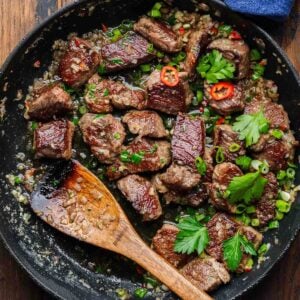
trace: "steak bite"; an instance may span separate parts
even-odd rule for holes
[[[185,190],[189,190],[198,185],[200,181],[201,177],[201,175],[196,171],[187,166],[181,166],[175,163],[173,163],[167,170],[166,172],[160,175],[160,179],[167,188],[174,190],[180,191]]]
[[[168,136],[168,133],[165,128],[162,119],[156,112],[150,111],[131,111],[127,113],[122,117],[122,121],[127,124],[130,132],[134,134],[138,134],[140,136],[147,136],[155,138],[160,138]]]
[[[73,123],[67,120],[63,119],[61,120],[57,120],[46,123],[39,123],[38,128],[34,132],[34,138],[33,147],[35,151],[35,158],[40,158],[44,157],[56,159],[62,158],[65,159],[70,159],[72,155],[72,142],[74,131],[74,127]]]
[[[231,280],[230,275],[223,264],[217,261],[214,258],[206,256],[207,257],[201,258],[199,257],[194,259],[184,266],[180,271],[180,273],[194,285],[201,290],[208,292],[214,290],[223,283],[227,283]]]
[[[270,125],[270,128],[278,128],[286,132],[289,128],[289,119],[287,114],[282,105],[266,100],[261,101],[261,99],[257,98],[255,98],[250,102],[246,104],[244,112],[246,114],[253,114],[257,113],[261,110],[262,110],[265,117],[268,121]]]
[[[156,233],[152,240],[152,244],[151,246],[153,250],[161,256],[172,265],[176,268],[183,266],[188,260],[190,256],[186,254],[176,253],[174,250],[174,246],[177,234],[178,234],[179,230],[175,225],[168,224],[164,224]]]
[[[95,74],[89,81],[86,89],[85,98],[87,104],[90,110],[91,111],[96,113],[111,112],[114,107],[121,109],[133,108],[140,109],[144,108],[146,104],[145,97],[145,92],[140,89],[132,89],[120,82],[108,79],[104,79]]]
[[[173,160],[179,164],[185,165],[195,169],[195,161],[197,157],[203,157],[205,148],[205,127],[204,122],[201,117],[197,116],[193,116],[186,114],[179,113],[177,117],[173,135],[172,140],[172,150]]]
[[[240,156],[245,155],[246,151],[243,142],[239,140],[239,134],[234,131],[230,125],[216,125],[214,131],[214,155],[215,157],[218,147],[221,147],[222,150],[224,155],[224,160],[227,162],[232,162],[234,163],[236,158]],[[234,149],[233,150],[234,147],[235,146],[238,148]]]
[[[121,150],[121,147],[124,141],[125,137],[125,131],[123,126],[120,121],[109,114],[105,115],[99,115],[87,113],[80,119],[79,124],[81,130],[83,135],[83,141],[89,145],[92,152],[95,156],[100,162],[108,164],[112,163]]]
[[[154,141],[149,139],[143,138],[136,138],[127,146],[123,146],[120,158],[116,160],[114,164],[108,168],[107,173],[109,179],[114,180],[127,175],[132,174],[146,172],[152,172],[157,171],[163,168],[171,162],[170,144],[166,141]],[[131,159],[133,155],[139,158],[138,160]]]
[[[156,47],[161,50],[168,53],[173,53],[178,52],[182,49],[182,44],[181,40],[173,30],[166,24],[151,18],[143,16],[134,25],[134,30],[143,36],[149,41]]]
[[[182,72],[179,73],[179,82],[176,86],[172,87],[165,85],[161,80],[161,72],[158,70],[154,70],[150,75],[146,84],[148,96],[147,107],[151,109],[160,111],[172,115],[176,115],[180,112],[185,112],[188,106],[191,102],[193,95],[189,87],[189,85],[186,79],[188,73]]]
[[[186,54],[186,59],[184,63],[184,69],[189,75],[189,76],[193,75],[196,67],[197,62],[199,55],[203,53],[206,47],[211,40],[211,30],[214,26],[214,22],[211,19],[207,20],[207,15],[201,17],[195,29],[191,33],[187,44],[185,48]]]
[[[26,108],[25,117],[27,119],[33,119],[42,121],[46,121],[51,119],[55,116],[61,116],[74,109],[73,103],[70,95],[58,84],[51,84],[53,85],[44,86],[35,90],[31,98],[26,99],[25,104]]]
[[[92,50],[89,42],[83,39],[77,37],[73,37],[69,42],[66,52],[62,58],[60,62],[58,71],[60,76],[65,83],[72,87],[78,87],[84,84],[95,72],[100,62],[100,58],[98,53]]]
[[[117,181],[117,187],[122,193],[128,201],[132,203],[132,205],[137,212],[143,216],[143,221],[151,221],[159,218],[162,214],[162,210],[158,195],[151,182],[140,176],[136,175],[129,175]]]
[[[208,184],[208,188],[210,197],[210,203],[217,208],[223,210],[233,213],[237,210],[235,205],[229,203],[223,196],[227,188],[231,181],[234,177],[243,175],[242,171],[236,165],[232,163],[222,163],[215,166],[213,173],[213,180],[211,184]]]
[[[225,38],[216,39],[209,44],[207,48],[209,50],[215,49],[221,52],[224,57],[232,62],[236,67],[236,78],[240,80],[244,78],[249,74],[250,66],[250,50],[247,44],[242,40],[233,40]]]
[[[141,64],[148,62],[153,59],[155,55],[149,51],[149,44],[146,39],[139,35],[131,31],[129,31],[120,39],[116,42],[103,46],[101,50],[101,56],[103,60],[103,65],[105,72],[109,73],[131,68],[133,68]]]
[[[221,100],[216,100],[212,97],[211,92],[212,85],[211,85],[206,82],[204,84],[204,88],[205,98],[210,106],[212,108],[219,114],[226,116],[231,114],[235,112],[238,112],[243,111],[244,107],[245,107],[243,91],[243,84],[241,81],[234,85],[234,90],[233,95],[229,98],[228,98]]]

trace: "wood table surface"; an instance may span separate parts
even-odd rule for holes
[[[7,56],[17,43],[34,25],[72,0],[0,0],[0,36],[1,40],[0,53],[0,63],[1,65]],[[300,299],[300,236],[299,234],[290,248],[283,258],[262,282],[243,298],[247,300],[253,299],[258,300],[296,300]],[[18,300],[53,299],[39,287],[34,282],[18,265],[0,242],[0,300]],[[288,20],[284,24],[279,24],[262,20],[256,21],[273,36],[286,52],[298,71],[300,71],[300,0],[296,0],[291,14]]]

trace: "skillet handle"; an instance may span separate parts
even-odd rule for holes
[[[124,240],[119,244],[118,251],[120,253],[131,259],[148,271],[175,293],[182,299],[187,300],[212,300],[212,298],[205,292],[201,290],[196,287],[189,281],[184,277],[172,266],[167,262],[160,256],[148,247],[140,238],[135,232],[131,232],[131,234],[129,234],[131,230],[130,230],[123,236]]]

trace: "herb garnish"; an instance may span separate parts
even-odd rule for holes
[[[124,62],[121,58],[112,58],[114,59],[110,59],[110,63],[111,62],[115,64],[121,65],[125,63]]]
[[[177,226],[180,230],[176,237],[174,248],[175,253],[176,252],[190,254],[196,251],[200,255],[204,250],[209,242],[209,238],[208,231],[205,225],[198,222],[195,217],[187,216],[189,217],[182,218]]]
[[[229,270],[234,271],[237,269],[241,261],[243,252],[255,256],[256,254],[255,248],[251,242],[247,240],[247,238],[238,232],[234,235],[234,236],[228,239],[223,242],[223,251],[224,259],[229,269]]]
[[[196,69],[203,79],[206,79],[208,83],[216,83],[220,80],[228,79],[232,79],[234,77],[235,67],[232,63],[223,57],[221,53],[217,50],[213,50],[212,52],[205,55],[201,58],[199,63]]]
[[[204,175],[205,175],[207,169],[205,161],[200,157],[198,157],[200,156],[196,157],[195,162],[196,167],[199,174],[203,176]]]
[[[244,114],[237,117],[236,120],[233,125],[233,130],[239,133],[239,139],[242,140],[246,140],[246,147],[256,144],[259,139],[261,133],[265,133],[267,132],[269,128],[269,124],[262,111],[260,111],[254,114]]]
[[[109,95],[109,89],[107,88],[106,87],[103,93],[104,98],[105,97]]]
[[[121,152],[120,156],[120,160],[123,162],[138,164],[143,160],[145,153],[144,151],[140,151],[133,153],[131,153],[127,150],[125,150]]]
[[[91,98],[95,98],[96,86],[97,85],[93,83],[89,83],[86,85],[87,95]]]

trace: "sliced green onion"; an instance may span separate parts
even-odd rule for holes
[[[262,164],[262,162],[258,160],[252,160],[251,165],[252,168],[258,171],[260,167]]]
[[[105,97],[109,95],[109,89],[107,88],[106,87],[103,93],[104,98]]]
[[[246,225],[249,225],[251,221],[250,217],[245,214],[241,214],[243,215],[236,217],[236,219]]]
[[[196,95],[196,97],[198,101],[198,103],[202,102],[203,98],[203,91],[201,90],[197,90]]]
[[[256,81],[257,80],[263,76],[265,71],[265,67],[258,63],[252,68],[253,70],[252,79]]]
[[[101,75],[105,74],[106,70],[106,68],[104,64],[100,64],[97,71],[98,71],[99,75]]]
[[[23,182],[22,178],[18,177],[20,176],[15,176],[14,179],[15,184],[21,184]]]
[[[237,214],[241,214],[246,210],[246,206],[244,204],[240,204],[236,206],[236,210],[235,213]]]
[[[255,206],[251,205],[253,206],[248,206],[246,209],[246,213],[248,214],[252,214],[256,212],[256,210]]]
[[[216,161],[218,164],[224,162],[225,159],[223,149],[222,147],[217,147],[216,157]]]
[[[233,153],[239,151],[241,147],[240,145],[236,143],[232,143],[229,147],[229,151]]]
[[[283,213],[278,210],[276,210],[276,212],[275,219],[280,221],[281,220],[284,218],[284,213]]]
[[[142,72],[147,73],[151,71],[151,65],[149,64],[144,64],[140,66],[140,67],[142,71]]]
[[[115,290],[118,297],[120,298],[124,298],[128,296],[128,293],[126,289],[120,288],[118,288]]]
[[[289,201],[291,197],[289,193],[284,191],[280,191],[279,194],[280,194],[280,198],[285,201]]]
[[[294,179],[295,178],[295,174],[296,174],[295,170],[291,168],[289,168],[286,170],[286,174],[289,179]]]
[[[152,9],[150,12],[150,16],[154,18],[160,18],[161,16],[161,12],[160,11],[156,9]]]
[[[277,174],[277,179],[279,180],[283,180],[286,176],[286,171],[282,170],[280,170]]]
[[[279,224],[278,220],[274,220],[274,221],[269,222],[268,227],[270,229],[274,229],[279,228]]]
[[[154,51],[154,45],[151,43],[149,43],[147,47],[147,52],[149,53],[153,53]]]
[[[162,70],[163,66],[162,64],[158,64],[158,66],[157,64],[155,68],[158,70]]]
[[[274,129],[271,131],[271,135],[275,137],[276,139],[280,139],[282,138],[284,134],[282,130],[276,129]]]
[[[122,137],[121,136],[119,132],[115,132],[117,133],[113,133],[115,134],[113,135],[114,139],[118,140]]]
[[[79,123],[79,118],[76,116],[74,116],[72,120],[72,122],[76,127]]]
[[[259,219],[255,218],[251,220],[251,226],[256,227],[260,225],[260,223]]]
[[[154,287],[156,287],[158,285],[158,281],[154,278],[147,275],[144,275],[144,281]]]
[[[241,169],[245,171],[249,170],[252,160],[250,157],[246,156],[240,156],[236,158],[235,162]]]
[[[277,200],[276,203],[276,207],[280,213],[281,212],[284,213],[288,213],[290,211],[291,205],[290,203],[283,200]]]
[[[248,258],[246,263],[245,266],[245,270],[247,271],[251,271],[253,267],[254,263],[253,259],[251,258],[252,257]]]
[[[229,36],[232,31],[232,27],[229,25],[224,25],[226,24],[222,25],[218,27],[218,31],[225,34],[227,36]]]
[[[263,243],[259,248],[257,251],[258,255],[261,256],[263,255],[269,250],[270,246],[269,244]]]
[[[120,156],[120,160],[123,162],[129,162],[131,161],[130,158],[131,155],[130,154],[127,150],[125,150],[121,152]]]
[[[164,57],[164,53],[159,51],[158,52],[157,50],[156,55],[158,58],[163,58]]]
[[[261,59],[261,55],[259,51],[256,49],[251,49],[250,53],[250,57],[251,61],[257,61]]]
[[[87,111],[88,111],[86,106],[83,105],[79,107],[79,112],[81,115],[85,115],[83,114],[87,113]]]
[[[148,292],[148,290],[144,288],[138,288],[134,291],[134,295],[137,297],[141,299],[145,297]]]
[[[263,163],[259,166],[260,173],[261,172],[263,174],[267,174],[269,171],[269,166]]]
[[[291,168],[297,169],[297,165],[293,164],[295,163],[289,162],[288,161],[288,166]]]
[[[185,60],[186,56],[186,53],[182,51],[178,53],[173,59],[173,61],[177,64],[182,61]]]
[[[200,157],[198,157],[200,156],[196,157],[195,162],[196,167],[199,174],[203,176],[206,173],[207,169],[205,161]]]
[[[38,127],[38,123],[34,121],[32,121],[31,124],[31,130],[33,131],[37,129]]]
[[[116,42],[118,40],[122,37],[122,35],[121,31],[117,28],[113,30],[112,33],[113,35],[111,39],[112,42]]]
[[[137,164],[139,164],[142,160],[144,157],[144,152],[142,151],[138,151],[140,152],[134,153],[132,154],[131,159],[132,163]]]

